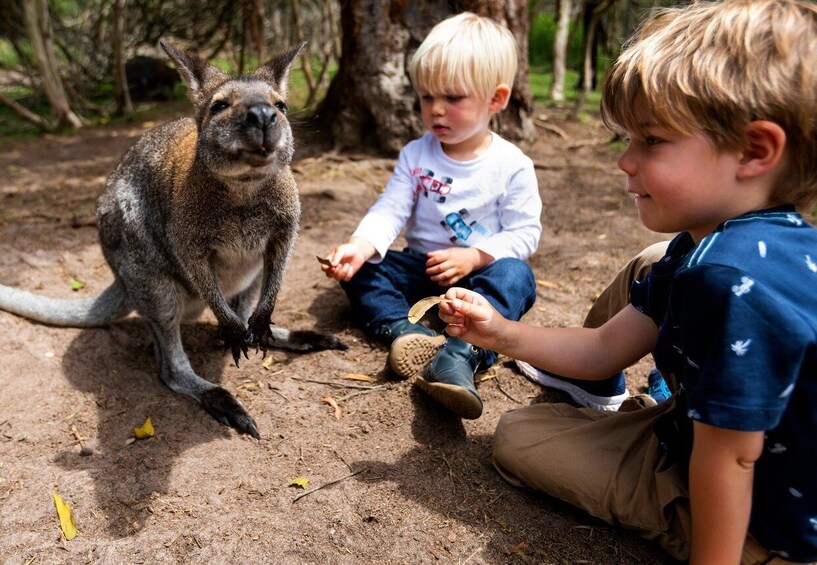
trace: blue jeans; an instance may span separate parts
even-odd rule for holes
[[[368,335],[374,336],[377,329],[384,325],[407,317],[410,306],[420,299],[428,296],[444,294],[448,288],[435,284],[426,273],[427,255],[407,249],[403,251],[389,250],[382,262],[377,264],[365,263],[350,281],[340,283],[350,300],[355,319]],[[512,320],[518,320],[533,305],[536,295],[535,280],[532,272],[525,262],[517,259],[503,258],[461,279],[456,285],[477,292],[486,298],[501,315]],[[497,354],[487,350],[483,368],[489,367],[495,362]]]

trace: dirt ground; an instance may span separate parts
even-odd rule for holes
[[[505,357],[479,379],[486,412],[477,421],[462,421],[447,414],[407,383],[393,380],[385,365],[386,353],[350,323],[350,309],[338,284],[322,276],[315,258],[348,236],[389,176],[394,160],[313,152],[303,145],[294,164],[303,199],[302,229],[273,318],[279,326],[333,332],[350,345],[349,350],[301,354],[275,351],[268,367],[258,354],[236,369],[217,343],[214,319],[210,314],[183,329],[185,346],[198,373],[236,393],[255,418],[263,438],[259,442],[220,425],[189,399],[175,394],[160,383],[147,329],[137,318],[106,328],[81,330],[45,327],[0,312],[0,525],[0,561],[11,564],[86,563],[671,563],[657,547],[545,496],[513,488],[502,481],[491,466],[492,434],[501,413],[536,402],[567,400],[560,392],[544,390],[524,380]],[[91,296],[113,280],[99,249],[93,218],[94,203],[117,159],[151,123],[86,130],[77,135],[4,143],[0,155],[0,282],[58,297]],[[578,325],[594,297],[630,256],[660,237],[639,225],[610,146],[596,142],[609,137],[597,119],[568,123],[557,110],[542,110],[538,141],[526,150],[536,163],[544,206],[542,243],[530,263],[539,282],[537,303],[525,318],[534,324]],[[71,507],[80,534],[72,541],[63,541],[50,492],[57,491]],[[643,390],[650,365],[646,359],[627,372],[630,391]],[[150,416],[157,433],[153,439],[132,441],[133,431]],[[296,477],[309,478],[308,493],[288,484]],[[375,384],[345,378],[350,373],[375,377]],[[334,397],[341,411],[338,419],[324,397]],[[86,285],[73,292],[71,278]]]

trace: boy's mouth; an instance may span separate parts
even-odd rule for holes
[[[440,134],[449,131],[449,129],[447,126],[439,125],[433,125],[432,128],[432,132],[436,134]]]

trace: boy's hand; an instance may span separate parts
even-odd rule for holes
[[[441,286],[451,286],[472,272],[492,262],[494,258],[479,249],[473,248],[452,247],[427,253],[426,272],[432,280]]]
[[[328,278],[333,278],[339,281],[349,281],[359,270],[364,263],[375,254],[375,248],[367,241],[361,238],[357,238],[353,237],[350,241],[335,248],[326,258],[330,264],[321,263],[321,269]]]
[[[507,321],[502,315],[498,313],[488,301],[479,294],[462,288],[455,287],[448,290],[445,296],[448,300],[439,303],[439,317],[448,324],[445,331],[448,335],[461,338],[479,347],[493,349],[497,341],[503,336],[505,331],[503,326]]]

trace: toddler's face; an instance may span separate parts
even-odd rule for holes
[[[443,146],[447,154],[453,152],[458,154],[476,150],[484,142],[489,135],[488,128],[490,117],[489,102],[482,100],[475,95],[457,92],[439,93],[432,93],[420,88],[419,93],[422,119],[425,128],[436,136]]]

